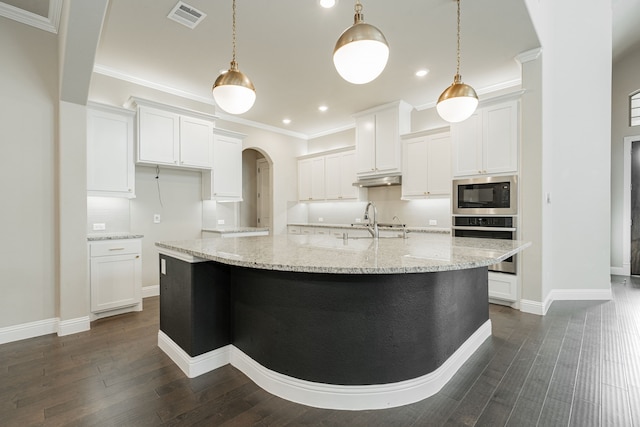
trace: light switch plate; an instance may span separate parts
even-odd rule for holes
[[[434,219],[430,220],[429,219],[429,224],[430,226],[434,226],[437,225],[437,220],[432,220]]]
[[[219,219],[218,221],[217,219],[217,224],[219,225],[223,225],[225,224],[225,220],[223,219]]]
[[[156,223],[156,224],[161,222],[161,215],[159,214],[154,214],[153,217],[153,222]]]

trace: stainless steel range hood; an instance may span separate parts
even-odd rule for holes
[[[396,175],[394,176],[390,176],[367,178],[363,178],[352,184],[353,186],[362,187],[377,187],[397,185],[401,185],[401,175]]]

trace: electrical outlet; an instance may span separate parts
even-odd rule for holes
[[[94,223],[93,225],[93,229],[94,231],[99,230],[105,230],[106,228],[106,224],[104,223]]]
[[[361,223],[361,218],[355,218],[355,222],[357,223]]]
[[[157,224],[161,222],[161,215],[159,214],[154,214],[153,217],[153,222]]]
[[[429,224],[430,226],[434,226],[437,225],[437,220],[435,220],[431,219],[430,221],[429,219]]]
[[[217,222],[218,225],[223,225],[225,224],[225,220],[223,219],[218,219]]]
[[[319,222],[323,222],[324,221],[323,217],[319,217],[318,220]]]

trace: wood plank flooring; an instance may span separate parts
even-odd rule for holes
[[[605,426],[640,426],[640,278],[612,276],[614,300],[606,302],[587,301],[554,302],[546,317],[525,314],[502,306],[490,306],[493,334],[439,393],[420,402],[398,408],[374,411],[332,411],[298,405],[273,396],[261,389],[235,368],[227,366],[194,379],[188,379],[157,346],[158,298],[145,299],[143,312],[126,314],[93,322],[91,331],[64,337],[51,335],[0,345],[0,426],[151,426],[168,425],[235,426]]]

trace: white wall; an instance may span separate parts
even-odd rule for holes
[[[0,17],[0,55],[3,59],[0,68],[0,137],[3,153],[0,157],[0,192],[2,206],[0,210],[0,233],[2,240],[0,247],[0,328],[30,322],[53,318],[57,315],[56,266],[56,214],[55,143],[57,104],[57,40],[55,35]]]
[[[629,267],[629,259],[623,259],[624,233],[624,228],[630,225],[623,222],[623,200],[624,196],[623,173],[624,168],[623,155],[623,146],[624,136],[640,136],[640,126],[629,127],[629,95],[640,89],[640,46],[613,64],[612,103],[611,171],[611,215],[612,219],[611,230],[611,267],[618,268]]]

